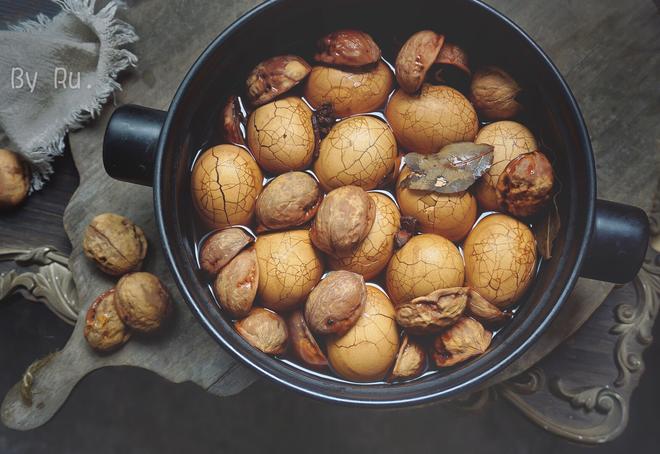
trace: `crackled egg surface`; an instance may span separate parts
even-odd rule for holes
[[[475,139],[475,143],[492,145],[494,149],[493,154],[493,164],[475,185],[475,194],[483,210],[498,210],[496,187],[499,177],[511,160],[522,154],[532,152],[538,149],[537,141],[531,131],[521,124],[513,121],[498,121],[490,124],[481,129]]]
[[[413,190],[402,186],[400,182],[410,174],[410,170],[406,166],[402,171],[396,186],[396,197],[403,215],[414,217],[419,223],[422,232],[439,234],[452,241],[460,241],[466,236],[476,220],[478,208],[475,197],[468,191],[450,194],[442,194],[433,192]]]
[[[312,122],[312,111],[301,98],[293,97],[287,97],[259,107],[250,114],[247,124],[247,144],[261,167],[268,172],[279,174],[287,171],[304,169],[311,163],[316,144],[316,138]]]
[[[482,219],[469,234],[464,244],[466,283],[489,301],[501,308],[508,306],[513,303],[525,292],[533,278],[535,273],[537,254],[536,242],[532,232],[528,226],[509,216],[502,214],[492,214]]]
[[[321,142],[319,156],[314,165],[314,171],[322,187],[327,191],[341,186],[354,185],[369,190],[376,188],[389,176],[395,171],[398,152],[395,137],[387,124],[375,117],[362,115],[348,118],[336,124]]]
[[[394,306],[385,293],[370,284],[367,288],[367,297],[364,311],[355,324],[347,333],[339,337],[335,336],[329,337],[327,341],[328,358],[333,368],[338,374],[347,379],[362,382],[378,380],[382,379],[391,367],[396,357],[399,346],[399,329],[396,324]]]
[[[323,273],[323,265],[320,255],[313,246],[307,230],[293,230],[284,232],[268,234],[259,236],[255,244],[259,269],[259,282],[257,296],[263,306],[276,311],[283,311],[292,309],[302,304],[312,289],[320,280]]]
[[[438,151],[444,146],[454,142],[473,141],[477,133],[479,125],[476,111],[470,102],[458,91],[450,87],[425,84],[418,95],[410,95],[399,89],[393,94],[386,107],[385,114],[400,144],[410,151],[426,154],[434,153]]]
[[[440,235],[432,234],[422,234],[413,237],[400,249],[393,256],[387,268],[386,275],[386,285],[388,293],[395,305],[407,302],[417,297],[424,296],[438,289],[462,286],[464,281],[464,268],[463,259],[457,247],[450,241]]]
[[[375,111],[385,103],[392,89],[394,78],[392,71],[384,62],[380,61],[373,69],[366,71],[346,71],[340,68],[325,66],[317,66],[312,69],[304,90],[305,97],[315,109],[326,103],[331,104],[336,114],[343,117],[360,113]]]
[[[216,146],[203,152],[195,163],[191,178],[191,189],[195,208],[206,224],[218,228],[239,224],[249,224],[253,219],[256,200],[262,189],[263,181],[263,175],[258,165],[249,153],[241,147],[226,144]]]

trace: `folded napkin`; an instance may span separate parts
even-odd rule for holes
[[[0,147],[10,148],[24,156],[31,165],[33,174],[32,189],[39,190],[52,172],[51,160],[64,152],[64,138],[68,131],[80,128],[90,119],[96,117],[115,90],[120,89],[116,79],[119,72],[137,64],[137,56],[122,47],[136,41],[138,37],[131,26],[115,17],[118,7],[124,5],[118,1],[110,1],[96,13],[94,0],[52,0],[62,8],[61,12],[51,19],[43,15],[0,31]]]

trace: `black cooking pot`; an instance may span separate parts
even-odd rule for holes
[[[167,113],[135,106],[124,106],[116,110],[107,128],[104,146],[104,161],[107,172],[115,178],[148,185],[153,182],[155,212],[165,254],[183,297],[208,332],[238,359],[264,375],[295,390],[330,401],[376,406],[417,404],[471,390],[508,365],[538,339],[567,298],[579,276],[622,283],[633,279],[640,267],[648,244],[648,218],[639,208],[596,200],[596,177],[589,135],[578,107],[562,76],[541,49],[516,25],[489,6],[474,0],[408,0],[404,2],[375,0],[273,0],[256,7],[229,27],[205,50],[184,79]],[[249,346],[234,330],[210,297],[207,285],[198,278],[194,246],[191,237],[191,201],[189,187],[192,161],[197,151],[215,144],[222,106],[228,95],[242,92],[245,77],[255,63],[273,55],[293,53],[310,57],[315,41],[326,32],[341,28],[356,28],[368,31],[383,48],[384,57],[392,62],[401,43],[414,32],[423,29],[439,30],[466,48],[475,67],[492,62],[509,69],[526,90],[530,108],[523,120],[554,154],[555,169],[562,186],[559,198],[562,226],[554,247],[553,259],[543,262],[538,276],[514,319],[495,337],[490,350],[466,364],[402,384],[356,384],[310,372],[268,356]]]

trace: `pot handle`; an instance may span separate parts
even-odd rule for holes
[[[103,143],[103,164],[108,175],[115,179],[152,187],[154,173],[155,155],[159,138],[166,116],[166,112],[135,105],[125,105],[116,109],[112,115],[107,126]]]
[[[641,267],[646,254],[649,242],[649,220],[645,212],[641,208],[598,199],[596,203],[595,222],[593,234],[581,272],[582,277],[621,284],[631,281],[637,274]]]

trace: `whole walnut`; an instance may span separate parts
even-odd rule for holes
[[[11,151],[4,149],[0,149],[0,209],[12,208],[24,201],[27,196],[30,186],[30,173],[26,162],[21,159],[19,155]]]
[[[470,92],[470,99],[478,112],[485,118],[491,120],[503,120],[513,118],[522,110],[522,106],[516,98],[521,91],[521,88],[515,80],[505,71],[497,67],[489,66],[478,70],[474,75],[471,83]]]
[[[84,331],[84,335],[87,341],[92,348],[100,352],[108,352],[117,349],[127,342],[130,338],[130,332],[119,316],[115,306],[115,289],[111,289],[98,297],[89,308],[86,315]]]
[[[310,237],[317,248],[329,254],[339,253],[351,250],[361,243],[368,234],[374,222],[376,211],[375,203],[362,188],[350,185],[340,187],[329,192],[320,205],[310,231]]]
[[[100,270],[110,275],[119,276],[131,272],[140,270],[147,251],[148,244],[145,236],[141,228],[125,217],[111,213],[104,213],[95,217],[87,227],[83,241],[83,249],[86,256],[94,261]]]
[[[125,275],[119,281],[116,288],[115,306],[119,315],[124,323],[136,331],[143,333],[150,333],[159,329],[164,323],[171,312],[172,308],[169,294],[167,290],[158,278],[152,274],[144,272],[138,272]]]

